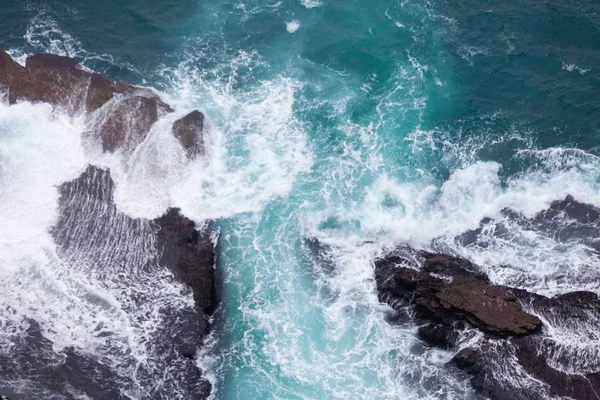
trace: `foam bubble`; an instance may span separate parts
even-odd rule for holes
[[[294,21],[286,22],[286,30],[290,33],[295,33],[300,27],[301,26],[299,21],[293,20]]]
[[[316,0],[301,0],[301,3],[305,8],[309,9],[319,7],[320,7],[324,4],[320,1]]]
[[[61,29],[55,20],[47,14],[44,10],[40,9],[37,15],[32,18],[28,23],[24,38],[29,45],[36,50],[71,57],[75,57],[84,52],[82,44],[72,36]]]
[[[577,72],[581,75],[585,75],[586,73],[590,71],[590,69],[586,69],[576,66],[578,65],[573,64],[569,64],[563,61],[562,66],[561,68],[566,71],[571,72],[575,71]]]

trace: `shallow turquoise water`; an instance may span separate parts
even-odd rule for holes
[[[568,194],[598,205],[599,164],[597,157],[599,113],[600,9],[594,2],[446,1],[333,0],[209,2],[198,1],[154,2],[113,0],[108,2],[49,1],[11,2],[0,5],[0,46],[11,50],[15,56],[48,50],[79,58],[85,65],[116,78],[155,86],[186,107],[197,107],[208,115],[211,138],[210,166],[203,171],[190,171],[190,177],[172,190],[171,203],[196,220],[214,219],[222,235],[221,260],[224,277],[222,316],[207,351],[205,365],[216,386],[215,398],[233,399],[426,398],[462,398],[471,394],[463,378],[447,372],[442,363],[449,355],[419,347],[412,326],[392,326],[384,320],[389,310],[378,302],[373,279],[372,258],[398,243],[427,248],[434,240],[487,264],[493,279],[518,286],[540,281],[538,291],[552,290],[555,270],[565,267],[553,247],[546,248],[543,241],[478,249],[462,249],[453,238],[508,207],[531,213]],[[319,259],[306,239],[316,237],[334,248],[327,259]],[[497,267],[510,263],[523,263],[520,272]],[[548,267],[544,260],[558,259]]]

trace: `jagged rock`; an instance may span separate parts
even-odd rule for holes
[[[521,399],[565,398],[586,400],[599,398],[597,394],[600,387],[600,372],[595,372],[582,374],[568,373],[555,368],[551,366],[550,355],[557,350],[554,343],[537,335],[513,338],[509,341],[485,344],[477,348],[465,348],[456,353],[450,362],[459,369],[469,373],[472,377],[471,381],[473,386],[488,398],[495,400],[503,400],[508,398]],[[525,388],[513,387],[498,379],[498,371],[495,366],[499,362],[505,361],[506,365],[510,365],[510,360],[515,358],[525,373],[535,380],[537,387]]]
[[[131,218],[119,211],[114,203],[114,184],[109,171],[89,165],[85,172],[76,179],[60,186],[60,217],[52,232],[62,251],[69,252],[75,246],[78,253],[90,258],[104,249],[121,250],[122,255],[112,250],[108,262],[129,264],[137,262],[130,253],[133,249],[119,249],[111,230],[116,225],[126,227],[130,235],[143,237],[154,235],[156,239],[146,241],[156,247],[157,261],[161,267],[170,269],[178,280],[189,286],[193,293],[196,307],[204,313],[211,313],[216,308],[218,300],[214,275],[215,253],[212,241],[208,233],[196,230],[194,222],[179,213],[179,209],[171,208],[162,216],[151,221]],[[98,210],[96,215],[88,210]],[[152,268],[144,264],[143,268]]]
[[[213,245],[209,238],[196,230],[193,222],[180,214],[178,209],[172,208],[164,215],[153,221],[161,228],[158,232],[159,246],[162,250],[161,263],[171,268],[178,279],[191,287],[196,305],[202,311],[209,314],[213,312],[217,304],[217,298],[214,271],[214,254]]]
[[[574,220],[580,223],[586,224],[591,223],[598,223],[600,220],[600,210],[594,206],[576,201],[572,196],[568,195],[563,201],[556,201],[551,204],[550,208],[539,213],[536,217],[536,219],[545,220],[549,220],[554,218],[561,213]]]
[[[152,126],[163,113],[173,112],[172,108],[160,100],[151,90],[134,86],[123,82],[113,81],[99,74],[85,70],[72,58],[49,54],[36,54],[27,58],[25,67],[21,66],[4,51],[0,50],[0,85],[6,85],[9,92],[8,96],[10,105],[20,101],[45,102],[62,108],[71,113],[83,112],[92,115],[89,119],[91,127],[91,133],[100,139],[104,151],[112,152],[124,147],[129,151],[143,141]]]
[[[480,372],[482,367],[482,358],[480,353],[477,349],[471,348],[464,348],[454,355],[451,361],[456,366],[460,369],[476,374]]]
[[[27,90],[27,74],[26,69],[12,59],[10,55],[4,51],[0,50],[0,84],[6,85],[9,89],[9,94],[8,98],[10,104],[14,104],[18,100],[24,97],[22,94]]]
[[[144,139],[154,123],[158,120],[158,108],[157,101],[154,97],[133,96],[118,99],[107,106],[97,118],[93,125],[92,133],[97,135],[101,140],[104,151],[113,152],[122,148],[131,151]]]
[[[520,240],[515,235],[515,230],[509,226],[516,223],[523,230],[537,232],[543,235],[550,235],[559,242],[566,243],[580,242],[600,253],[600,209],[592,205],[579,202],[571,196],[567,196],[564,200],[552,202],[549,208],[541,211],[533,217],[529,217],[509,209],[503,209],[501,218],[495,219],[486,218],[481,221],[479,228],[463,233],[455,239],[464,246],[476,245],[485,249],[489,244],[489,234],[496,238],[500,238],[507,241]],[[484,229],[488,234],[482,234]]]
[[[20,393],[18,398],[53,398],[50,394],[63,393],[73,393],[72,389],[84,392],[95,398],[120,398],[120,387],[126,386],[126,380],[114,373],[111,368],[89,356],[78,352],[72,348],[66,348],[58,352],[53,349],[53,343],[43,335],[40,325],[35,320],[27,320],[29,327],[24,334],[13,341],[10,352],[0,354],[0,372],[4,382],[18,382],[24,380],[24,377],[32,377],[33,382],[27,389],[27,393],[22,393],[20,386],[15,384],[14,390]]]
[[[199,110],[195,110],[173,123],[173,134],[180,142],[183,148],[187,150],[189,156],[193,157],[204,152],[204,148],[202,139],[202,135],[204,122],[204,116]]]
[[[536,317],[523,311],[520,304],[508,288],[491,284],[479,274],[475,272],[473,266],[468,262],[447,256],[425,253],[425,259],[424,271],[418,271],[407,268],[399,268],[395,276],[398,286],[412,293],[417,311],[422,318],[436,321],[447,326],[451,326],[457,321],[467,322],[487,333],[499,336],[519,336],[535,332],[541,328],[541,321]],[[451,282],[432,276],[430,272],[448,277]]]
[[[433,346],[445,349],[449,349],[453,347],[459,337],[458,329],[454,326],[451,326],[434,323],[429,323],[419,327],[418,332],[419,336],[429,344]]]
[[[68,107],[70,111],[78,111],[84,108],[88,112],[93,112],[107,102],[117,93],[124,93],[139,90],[150,93],[147,89],[141,89],[125,83],[112,81],[99,74],[84,70],[74,59],[67,57],[50,54],[36,54],[27,58],[25,68],[12,59],[9,54],[0,49],[0,83],[9,86],[10,90],[9,100],[12,105],[19,101],[45,102],[55,105]]]
[[[376,276],[382,273],[391,277],[378,276],[378,287],[383,298],[394,308],[414,307],[416,313],[416,322],[421,324],[418,331],[420,337],[430,345],[446,349],[456,348],[461,332],[468,326],[475,327],[485,334],[483,342],[476,347],[464,348],[455,354],[451,362],[456,367],[470,374],[473,387],[490,399],[543,399],[549,396],[561,396],[576,399],[596,399],[600,388],[600,372],[576,374],[557,369],[555,363],[569,364],[573,355],[541,334],[542,323],[538,317],[523,311],[522,303],[548,320],[568,320],[575,325],[589,321],[592,317],[600,319],[600,300],[595,293],[582,291],[569,293],[550,298],[522,290],[491,284],[486,276],[474,265],[466,260],[441,254],[422,252],[422,269],[411,268],[407,250],[401,248],[388,256],[376,261]],[[512,385],[511,378],[502,378],[512,368],[521,368],[523,373],[535,379],[535,385],[527,388]],[[586,218],[591,214],[576,214]]]
[[[451,279],[453,283],[457,283],[477,279],[482,280],[487,282],[487,277],[477,269],[478,268],[468,261],[463,259],[446,255],[425,252],[421,252],[421,254],[425,259],[423,269],[430,274],[442,275]]]

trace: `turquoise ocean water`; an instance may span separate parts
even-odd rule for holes
[[[473,395],[466,379],[443,366],[452,354],[420,346],[415,326],[389,324],[390,309],[378,302],[372,260],[400,243],[419,248],[443,248],[480,262],[494,281],[552,294],[578,289],[600,290],[587,272],[598,260],[584,244],[563,245],[556,237],[515,226],[511,237],[491,237],[485,246],[465,246],[455,237],[478,226],[483,218],[500,218],[505,207],[530,215],[569,195],[600,207],[600,99],[600,7],[595,1],[351,0],[142,1],[138,0],[78,1],[3,1],[0,5],[0,46],[18,58],[37,52],[51,52],[75,57],[85,66],[114,78],[154,87],[179,109],[200,109],[208,116],[207,156],[195,163],[177,167],[168,155],[140,152],[118,183],[117,204],[128,213],[151,217],[166,205],[176,206],[195,221],[213,220],[221,235],[220,262],[223,273],[223,304],[201,362],[214,387],[214,399],[462,399]],[[11,165],[14,149],[35,145],[39,128],[24,115],[5,109],[0,114],[0,173]],[[49,169],[66,170],[86,157],[63,158],[72,134],[44,150],[42,161]],[[30,186],[41,176],[34,170],[2,198],[20,208],[19,186]],[[77,130],[77,122],[53,120],[42,132]],[[50,188],[72,176],[67,172],[49,177]],[[314,246],[311,237],[331,247],[326,255]],[[9,133],[14,126],[26,133],[22,143]],[[1,265],[15,269],[15,258],[6,257]],[[13,242],[5,251],[20,251]]]

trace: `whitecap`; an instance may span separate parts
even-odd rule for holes
[[[566,63],[563,61],[562,66],[562,70],[564,70],[570,72],[576,71],[577,72],[582,75],[585,75],[588,71],[589,73],[590,69],[586,69],[579,67],[578,66],[574,64],[570,64]]]
[[[300,27],[301,26],[299,21],[293,20],[294,21],[287,22],[286,25],[286,30],[290,33],[295,33]]]
[[[306,8],[309,9],[319,7],[320,7],[324,4],[320,1],[316,0],[301,0],[302,5]]]

